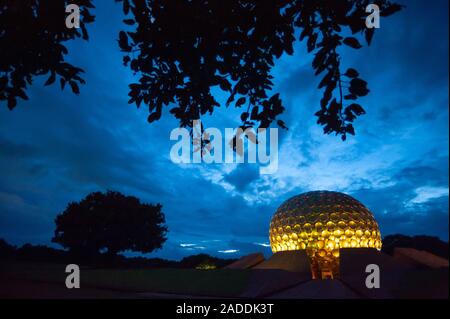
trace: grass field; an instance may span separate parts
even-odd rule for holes
[[[226,297],[237,296],[247,286],[250,275],[250,271],[225,269],[211,270],[183,269],[97,269],[81,268],[81,287],[91,287],[109,289],[131,292],[157,292],[189,295],[222,296]],[[0,267],[0,275],[24,280],[64,284],[66,276],[65,265],[41,263],[31,263],[1,262]]]

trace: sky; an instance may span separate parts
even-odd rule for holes
[[[63,211],[69,202],[80,200],[93,191],[114,190],[139,197],[143,202],[162,203],[169,231],[167,241],[162,249],[147,255],[173,259],[194,254],[205,253],[224,258],[234,258],[253,252],[270,253],[268,230],[271,217],[284,200],[301,193],[316,190],[329,190],[347,193],[359,200],[373,212],[383,236],[396,233],[411,235],[423,234],[437,236],[448,242],[449,233],[448,124],[449,117],[448,70],[448,0],[402,1],[408,7],[390,18],[381,18],[381,28],[376,31],[372,45],[359,50],[342,49],[343,67],[355,67],[369,84],[370,93],[360,101],[368,113],[355,121],[356,134],[343,143],[339,137],[324,135],[313,114],[318,110],[322,92],[316,88],[321,78],[314,77],[311,65],[312,55],[307,54],[304,44],[296,44],[294,56],[281,56],[273,70],[275,91],[279,92],[287,111],[281,116],[289,128],[288,132],[280,130],[278,171],[274,174],[262,175],[257,164],[174,164],[168,155],[174,142],[169,139],[170,132],[179,124],[166,111],[161,120],[150,125],[147,121],[148,110],[127,104],[128,85],[135,80],[130,71],[123,66],[117,39],[122,26],[121,6],[111,1],[96,1],[96,21],[89,27],[90,41],[69,42],[70,55],[67,60],[85,70],[86,85],[81,87],[81,94],[77,96],[55,85],[43,87],[46,77],[37,78],[27,93],[30,101],[21,101],[16,109],[8,111],[6,105],[0,104],[0,237],[16,245],[27,243],[49,244],[53,235],[55,216]],[[235,127],[239,125],[239,112],[223,107],[201,120],[206,127]],[[223,102],[226,98],[217,93],[218,100]]]

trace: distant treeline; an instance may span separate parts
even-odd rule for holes
[[[128,257],[119,254],[114,256],[107,254],[98,254],[94,256],[85,257],[75,256],[68,251],[54,248],[43,245],[37,245],[25,244],[19,248],[12,245],[0,238],[0,260],[10,260],[26,262],[71,263],[77,262],[83,265],[95,267],[141,268],[193,268],[206,269],[221,268],[237,260],[235,259],[223,259],[204,254],[199,254],[186,257],[179,261],[168,260],[160,258]]]
[[[448,259],[449,257],[449,244],[434,236],[421,235],[415,236],[408,236],[400,234],[395,234],[393,235],[389,235],[384,237],[382,241],[382,251],[383,251],[389,254],[392,254],[395,247],[399,247],[412,248],[429,252],[435,255]]]
[[[221,268],[237,260],[235,259],[223,259],[204,254],[193,255],[186,257],[179,261],[168,260],[160,258],[128,257],[119,254],[114,256],[107,254],[96,254],[95,256],[83,257],[73,255],[69,251],[53,248],[47,246],[26,244],[18,248],[8,243],[4,239],[0,239],[0,260],[11,260],[31,262],[69,263],[78,262],[81,264],[94,267],[147,268],[195,268],[206,269]],[[449,247],[448,243],[441,240],[437,237],[424,235],[414,236],[408,236],[399,234],[384,236],[382,250],[388,254],[392,254],[395,247],[405,247],[423,250],[447,259],[449,258]]]

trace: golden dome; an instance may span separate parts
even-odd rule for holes
[[[278,209],[272,218],[269,233],[271,249],[275,252],[290,250],[305,250],[310,258],[314,277],[322,276],[316,270],[326,267],[332,273],[336,275],[338,271],[339,253],[339,248],[357,248],[361,247],[381,249],[381,237],[378,225],[372,213],[362,204],[351,196],[339,192],[323,191],[313,191],[294,196],[283,203]]]

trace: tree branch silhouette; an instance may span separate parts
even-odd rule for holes
[[[344,45],[359,50],[364,40],[370,46],[375,30],[365,26],[367,0],[226,0],[169,0],[165,1],[147,0],[114,0],[122,4],[125,17],[123,22],[127,29],[119,32],[119,47],[124,54],[123,63],[135,74],[139,75],[139,82],[129,84],[129,103],[139,107],[144,103],[149,109],[148,123],[161,119],[163,107],[170,107],[170,113],[177,118],[182,127],[191,127],[193,121],[221,106],[210,91],[215,86],[228,94],[226,105],[240,108],[248,102],[246,110],[241,115],[242,127],[268,128],[274,121],[282,128],[287,128],[279,117],[285,109],[279,93],[274,92],[271,72],[276,60],[284,54],[294,55],[294,42],[305,41],[308,53],[314,55],[312,66],[316,76],[324,74],[319,84],[323,92],[319,110],[315,114],[326,135],[333,133],[346,139],[347,134],[356,134],[352,124],[357,117],[365,113],[364,108],[353,101],[370,93],[367,84],[353,67],[341,74],[339,48]],[[85,84],[79,74],[84,71],[65,62],[66,49],[62,42],[80,37],[87,39],[86,24],[94,21],[88,10],[93,7],[90,0],[74,0],[82,9],[81,34],[75,29],[66,29],[63,22],[65,1],[11,0],[0,0],[0,101],[6,100],[10,109],[16,106],[18,97],[26,99],[25,91],[35,75],[51,74],[46,84],[53,84],[58,76],[62,87],[68,82],[74,93],[79,94],[78,84]],[[377,2],[382,18],[401,10],[402,6],[387,0]],[[348,89],[342,86],[341,75],[349,79]],[[26,9],[19,8],[24,4],[32,4]]]
[[[93,22],[94,18],[89,11],[93,6],[90,0],[51,1],[37,0],[0,0],[0,102],[5,101],[10,110],[16,107],[18,98],[28,100],[26,91],[35,76],[49,75],[45,85],[54,84],[58,79],[63,90],[67,83],[75,94],[79,94],[79,84],[86,84],[81,75],[84,71],[80,68],[72,65],[65,60],[68,50],[63,44],[69,40],[80,38],[88,40],[86,25]],[[65,9],[68,4],[77,4],[80,8],[80,29],[70,29],[66,27],[65,22],[66,14]]]

